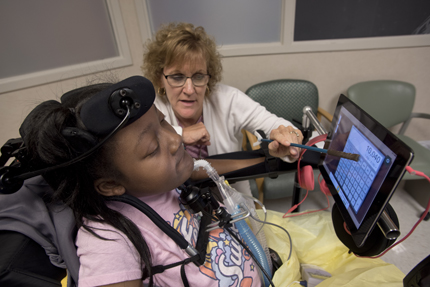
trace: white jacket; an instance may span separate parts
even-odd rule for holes
[[[292,123],[269,112],[263,106],[249,98],[246,94],[235,88],[222,84],[218,84],[213,92],[209,97],[205,96],[203,104],[203,118],[204,124],[210,135],[211,145],[207,147],[209,156],[213,155],[239,151],[241,150],[243,135],[240,130],[244,129],[253,132],[259,129],[264,131],[268,138],[272,130],[277,128],[281,125],[287,126],[292,125]],[[166,116],[166,121],[170,123],[177,131],[181,131],[171,106],[169,102],[157,95],[155,102],[156,107]]]
[[[292,125],[292,123],[271,113],[264,107],[250,98],[244,93],[237,89],[223,84],[217,84],[211,96],[205,96],[203,104],[203,121],[206,128],[210,135],[211,145],[207,146],[209,156],[214,155],[232,152],[241,151],[243,136],[241,130],[244,129],[252,133],[257,130],[263,130],[268,138],[272,130],[277,128],[281,125],[287,126]],[[155,105],[166,117],[165,119],[176,129],[179,134],[182,134],[182,130],[178,124],[177,119],[170,104],[167,100],[166,96],[161,97],[157,96],[155,100]],[[248,181],[242,181],[233,185],[236,189],[251,196],[251,192]],[[291,162],[287,156],[283,160]]]

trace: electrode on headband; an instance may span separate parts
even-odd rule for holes
[[[151,82],[147,79],[141,76],[133,76],[109,87],[90,98],[82,107],[80,114],[81,119],[88,131],[96,135],[104,135],[110,132],[121,122],[125,115],[127,110],[126,106],[131,107],[131,114],[127,124],[131,123],[138,119],[150,109],[155,99],[155,91]]]

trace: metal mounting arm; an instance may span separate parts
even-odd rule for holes
[[[306,106],[303,108],[303,112],[302,125],[305,130],[307,130],[309,129],[311,122],[312,124],[320,135],[325,134],[327,134],[327,132],[323,126],[321,125],[316,116],[313,112],[311,108],[312,107]]]

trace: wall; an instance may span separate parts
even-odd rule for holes
[[[292,78],[309,80],[318,87],[320,98],[320,106],[333,114],[339,94],[346,92],[349,86],[361,81],[384,79],[400,80],[412,83],[416,88],[417,93],[414,112],[421,112],[430,113],[430,79],[429,75],[430,63],[430,47],[420,47],[418,48],[386,49],[374,50],[325,52],[315,53],[287,54],[256,56],[227,58],[223,59],[224,75],[224,83],[235,86],[244,91],[254,83],[281,78]],[[415,119],[405,134],[419,140],[430,140],[430,131],[427,127],[429,123],[422,119]],[[398,127],[392,130],[397,131]]]
[[[316,84],[320,93],[320,106],[333,113],[338,95],[345,92],[349,86],[360,81],[378,79],[391,79],[408,81],[416,86],[417,96],[414,111],[419,112],[430,112],[430,80],[429,76],[430,52],[430,47],[412,48],[330,52],[285,54],[254,56],[233,57],[223,58],[224,73],[223,82],[236,87],[244,91],[250,86],[258,82],[281,78],[293,78],[310,80]],[[85,85],[87,77],[78,77],[35,87],[0,94],[0,145],[4,144],[10,138],[19,137],[18,129],[23,120],[33,107],[42,101],[49,99],[55,99],[68,90]],[[133,0],[120,1],[125,26],[134,65],[110,71],[121,79],[140,73],[140,67],[142,63],[142,41],[136,13],[135,4]],[[418,140],[430,140],[430,131],[423,120],[416,120],[411,126],[407,134]],[[90,75],[90,79],[97,78],[101,75]]]

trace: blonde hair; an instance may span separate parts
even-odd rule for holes
[[[186,63],[195,63],[203,58],[206,62],[207,68],[207,72],[211,77],[208,83],[209,92],[212,92],[214,87],[221,79],[222,68],[221,61],[221,57],[217,49],[216,44],[213,38],[206,34],[204,28],[200,26],[196,27],[193,24],[180,22],[181,23],[170,23],[162,26],[157,32],[154,40],[149,40],[144,47],[144,55],[143,64],[141,68],[143,73],[153,84],[157,92],[161,85],[161,79],[164,67],[169,66],[174,64],[182,66]]]

